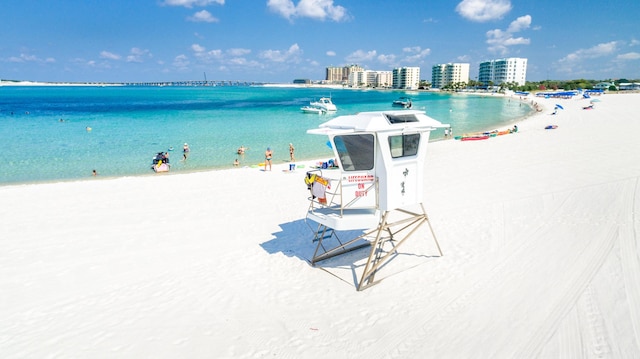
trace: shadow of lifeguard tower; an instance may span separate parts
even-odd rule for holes
[[[317,244],[311,263],[315,266],[318,262],[368,246],[372,246],[356,289],[361,290],[373,284],[376,273],[423,224],[427,224],[441,257],[442,252],[423,206],[423,180],[424,164],[430,132],[439,128],[450,127],[427,116],[423,111],[408,110],[366,112],[334,118],[307,132],[311,134],[326,135],[334,152],[337,170],[321,169],[307,172],[305,180],[311,192],[306,220],[315,235],[313,239]],[[341,240],[338,233],[354,233],[354,230],[363,230],[363,234],[351,239]]]

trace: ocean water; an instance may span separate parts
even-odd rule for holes
[[[237,157],[242,166],[255,166],[263,160],[265,148],[270,147],[274,150],[274,165],[289,160],[288,143],[294,143],[297,160],[333,157],[324,137],[306,134],[308,130],[336,116],[366,111],[390,110],[392,101],[401,96],[412,97],[414,109],[426,110],[428,115],[442,122],[451,124],[456,134],[509,126],[532,111],[525,103],[500,97],[441,94],[428,92],[276,87],[26,87],[0,86],[0,139],[3,160],[0,166],[0,185],[90,178],[94,169],[103,177],[132,176],[152,174],[151,163],[153,155],[161,151],[170,151],[171,173],[231,167]],[[334,114],[317,115],[301,113],[299,108],[322,96],[331,96],[339,110]],[[183,143],[188,143],[191,150],[187,161],[181,161]],[[236,149],[242,145],[249,148],[244,156],[237,156]],[[443,131],[432,132],[432,140],[442,139]]]

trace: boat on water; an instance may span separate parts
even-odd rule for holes
[[[319,101],[314,101],[310,103],[311,108],[312,107],[317,107],[322,109],[326,112],[338,111],[336,106],[329,97],[323,97],[318,100]]]
[[[401,97],[396,100],[393,101],[392,105],[397,107],[410,108],[412,107],[412,103],[411,98],[407,97]]]
[[[322,108],[314,106],[309,106],[303,106],[300,110],[304,113],[317,114],[323,114],[327,112]]]
[[[152,161],[152,165],[151,167],[156,173],[163,172],[169,172],[170,168],[168,153],[164,152],[158,152],[154,157]]]

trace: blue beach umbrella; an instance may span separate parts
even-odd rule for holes
[[[561,105],[557,104],[555,106],[560,109],[564,109]]]

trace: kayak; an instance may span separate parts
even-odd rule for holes
[[[485,140],[489,138],[491,136],[485,135],[483,136],[475,136],[463,137],[459,140],[464,141],[470,141],[481,140]]]

